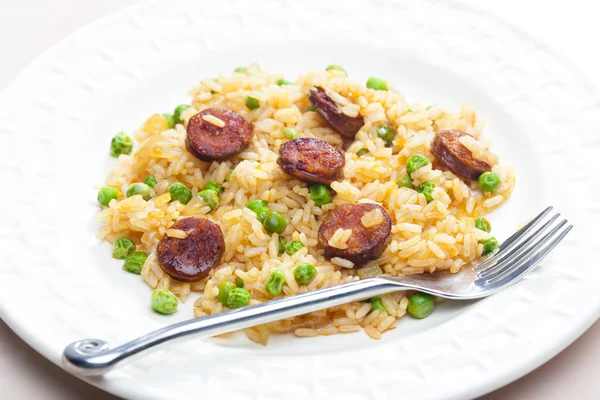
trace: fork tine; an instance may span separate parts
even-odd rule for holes
[[[553,208],[552,206],[549,206],[537,216],[522,228],[510,237],[503,242],[498,251],[495,255],[474,267],[473,270],[477,271],[483,269],[496,262],[498,256],[510,252],[511,249],[518,244],[518,240],[524,235],[529,232],[538,225],[542,220]]]
[[[501,270],[506,268],[507,265],[513,264],[521,258],[519,256],[530,248],[529,243],[533,242],[532,246],[534,247],[538,244],[533,241],[540,237],[559,217],[561,213],[557,213],[541,227],[529,236],[515,244],[508,252],[506,251],[491,258],[496,260],[492,265],[482,270],[478,273],[478,277],[484,278]]]
[[[560,242],[573,227],[565,220],[550,232],[544,236],[544,238],[537,242],[538,245],[529,252],[520,262],[513,264],[511,268],[501,273],[489,278],[480,278],[478,283],[485,285],[488,290],[493,290],[502,288],[517,281],[522,276],[532,269]]]

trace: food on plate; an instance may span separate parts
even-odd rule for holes
[[[177,106],[171,114],[152,113],[131,135],[121,134],[119,144],[131,139],[131,147],[115,145],[116,163],[98,193],[100,229],[97,236],[113,244],[113,256],[123,262],[123,270],[140,276],[152,290],[152,307],[165,315],[176,311],[178,302],[193,302],[193,314],[199,317],[384,274],[397,275],[427,274],[442,270],[454,273],[483,255],[495,252],[500,244],[491,234],[492,226],[484,216],[508,200],[516,180],[512,168],[501,165],[482,132],[483,124],[471,107],[464,105],[456,112],[444,107],[410,102],[385,79],[371,78],[367,83],[354,81],[342,67],[333,64],[321,71],[308,72],[295,79],[263,71],[255,64],[204,80],[191,90],[191,103]],[[302,338],[362,330],[375,339],[396,326],[397,320],[407,314],[419,319],[429,316],[436,306],[434,297],[412,292],[397,292],[244,330],[249,339],[265,345],[270,334],[291,332]]]

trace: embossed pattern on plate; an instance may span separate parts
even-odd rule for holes
[[[540,204],[551,204],[567,214],[576,227],[540,269],[505,293],[454,311],[451,304],[436,319],[417,325],[408,322],[375,343],[358,334],[311,340],[278,339],[266,349],[247,344],[233,345],[221,340],[177,343],[91,383],[127,398],[171,398],[233,395],[244,398],[321,398],[392,399],[400,393],[418,398],[473,398],[516,379],[562,350],[598,318],[600,311],[600,275],[595,263],[599,239],[591,229],[600,221],[599,187],[591,185],[595,172],[589,167],[600,148],[596,130],[600,124],[598,94],[567,62],[544,46],[496,19],[459,4],[435,1],[371,1],[211,0],[200,3],[191,0],[174,3],[145,2],[98,21],[59,43],[34,62],[0,95],[0,172],[6,188],[0,202],[4,212],[0,234],[0,316],[26,341],[56,364],[65,344],[84,337],[100,336],[115,344],[190,315],[189,303],[173,318],[158,317],[147,310],[148,291],[137,277],[124,275],[110,258],[107,246],[98,244],[94,236],[95,189],[114,161],[104,156],[110,135],[126,126],[133,127],[149,115],[186,100],[182,93],[199,78],[231,69],[241,62],[258,61],[270,70],[292,74],[337,61],[350,69],[366,54],[373,59],[373,74],[394,69],[407,60],[455,78],[487,95],[519,132],[510,134],[519,145],[512,148],[498,136],[493,136],[499,155],[514,159],[520,168],[537,170],[533,177],[517,181],[517,189],[531,204],[508,203],[506,214],[533,215]],[[406,77],[390,76],[401,91]],[[357,67],[359,80],[370,72]],[[415,100],[429,100],[415,91]]]

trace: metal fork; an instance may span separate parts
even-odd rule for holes
[[[496,254],[471,268],[464,268],[460,273],[452,274],[446,272],[396,277],[383,275],[280,299],[200,318],[185,321],[165,327],[112,349],[105,340],[93,339],[80,340],[67,346],[63,354],[63,363],[66,369],[75,374],[83,376],[94,376],[104,374],[123,361],[167,341],[194,335],[209,337],[307,313],[396,291],[407,290],[417,290],[448,299],[467,300],[486,297],[510,286],[531,270],[557,245],[572,228],[571,224],[557,213],[548,218],[553,208],[549,207],[536,217],[502,244]]]

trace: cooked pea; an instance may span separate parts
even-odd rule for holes
[[[178,301],[175,295],[170,291],[166,289],[157,289],[152,293],[151,300],[153,309],[159,313],[167,315],[172,314],[177,310]]]
[[[263,222],[264,228],[270,233],[276,233],[281,234],[285,229],[287,225],[286,219],[279,213],[275,211],[270,211],[266,216]]]
[[[241,73],[246,73],[247,71],[247,67],[241,66],[236,68],[235,67],[234,72]]]
[[[477,217],[474,222],[476,228],[485,232],[491,232],[491,225],[487,219],[483,217]]]
[[[228,297],[226,306],[233,309],[247,306],[250,302],[250,293],[246,290],[242,288],[238,288],[236,287],[231,290]]]
[[[103,206],[108,206],[111,200],[113,199],[117,199],[119,195],[119,191],[115,188],[109,187],[104,187],[99,190],[97,198],[98,202]]]
[[[161,115],[164,117],[167,122],[169,129],[171,129],[175,127],[176,123],[175,118],[173,114],[165,113]]]
[[[124,268],[128,272],[136,274],[141,274],[142,269],[147,258],[148,254],[144,252],[140,251],[136,251],[125,259]]]
[[[387,90],[387,85],[385,81],[379,78],[375,77],[370,77],[367,81],[366,86],[367,88],[377,90]]]
[[[497,239],[493,237],[488,238],[490,239],[484,240],[480,240],[479,243],[483,245],[483,255],[487,255],[491,253],[499,247],[500,245]]]
[[[293,272],[294,278],[298,284],[302,285],[306,285],[310,283],[314,278],[317,274],[317,271],[314,266],[310,264],[305,262],[300,264],[296,266]]]
[[[423,183],[422,183],[417,190],[425,196],[427,203],[429,203],[433,200],[432,195],[433,192],[436,186],[435,183],[431,182],[432,181],[428,181]]]
[[[267,201],[263,200],[252,200],[247,203],[246,208],[247,208],[256,213],[259,208],[263,207],[267,207],[268,205]]]
[[[143,183],[147,185],[152,188],[154,188],[157,182],[154,176],[150,175],[144,179]]]
[[[188,105],[182,104],[184,105],[180,105],[175,108],[173,116],[175,124],[179,123],[183,123],[183,121],[181,119],[181,115],[186,109],[190,108],[190,105]]]
[[[236,287],[239,288],[244,288],[244,282],[242,278],[238,277],[237,276],[235,283]]]
[[[360,157],[368,153],[368,149],[364,148],[361,149],[356,153],[358,157]]]
[[[409,300],[407,310],[409,314],[415,318],[420,319],[426,318],[428,316],[433,312],[435,306],[435,302],[433,296],[429,294],[419,292],[409,297]]]
[[[284,272],[278,269],[274,269],[271,273],[265,285],[266,291],[272,295],[277,295],[281,293],[283,286],[286,282],[286,276]]]
[[[260,103],[259,100],[250,96],[246,96],[245,99],[245,103],[246,107],[250,110],[253,110],[260,107]]]
[[[280,256],[285,252],[285,248],[287,244],[287,240],[284,237],[280,236],[279,235],[278,242],[278,255]]]
[[[141,195],[144,200],[149,200],[151,196],[151,188],[147,185],[143,183],[134,183],[128,188],[127,193],[127,197],[131,197],[135,195]]]
[[[314,104],[313,106],[312,104],[307,107],[307,111],[314,112],[315,110]]]
[[[499,177],[495,172],[487,171],[480,175],[478,182],[480,189],[484,192],[492,192],[496,190],[499,185],[500,181]]]
[[[397,132],[396,131],[393,127],[384,125],[377,128],[376,132],[378,137],[380,138],[385,142],[388,147],[392,145],[392,142],[396,136]]]
[[[346,70],[339,65],[333,64],[326,66],[326,71],[335,70],[342,71],[346,76],[348,75]]]
[[[296,253],[297,251],[306,246],[300,241],[298,240],[294,240],[290,242],[285,246],[285,251],[288,255],[292,255]]]
[[[402,187],[411,188],[409,189],[414,189],[414,186],[411,178],[407,176],[405,176],[396,180],[396,183],[399,188]]]
[[[389,314],[388,310],[385,307],[380,296],[372,297],[370,301],[372,305],[371,310],[371,312],[377,310],[384,312],[387,314]]]
[[[133,148],[133,143],[134,145],[133,139],[124,132],[120,132],[112,138],[110,146],[110,152],[113,157],[117,157],[122,154],[130,154]]]
[[[268,207],[260,207],[255,211],[257,218],[257,220],[263,224],[264,224],[265,221],[268,215],[271,211]]]
[[[414,153],[408,160],[406,165],[406,169],[408,176],[411,176],[413,172],[417,170],[430,164],[430,161],[423,155],[418,153]]]
[[[223,282],[218,285],[218,291],[217,300],[223,304],[226,305],[230,293],[232,289],[236,288],[236,284],[229,282]]]
[[[286,138],[292,140],[300,137],[300,136],[297,130],[292,128],[286,127],[285,126],[282,130],[283,133]]]
[[[123,237],[116,240],[113,244],[113,257],[119,259],[124,260],[130,255],[134,253],[136,249],[136,246],[133,241],[125,237]]]
[[[199,198],[203,200],[205,205],[209,206],[210,210],[212,211],[216,209],[219,205],[219,196],[217,192],[215,190],[207,189],[208,190],[203,190],[198,193],[197,195]]]
[[[213,180],[210,180],[206,182],[203,187],[203,190],[213,190],[219,195],[221,194],[222,188],[217,182]]]
[[[184,184],[177,182],[171,185],[168,189],[172,201],[178,200],[183,204],[187,204],[191,200],[193,196],[192,192]]]
[[[292,84],[293,83],[285,79],[281,78],[276,81],[276,84],[279,86]]]
[[[316,206],[320,206],[331,203],[331,196],[327,186],[323,184],[318,183],[311,186],[309,190],[312,198]]]

